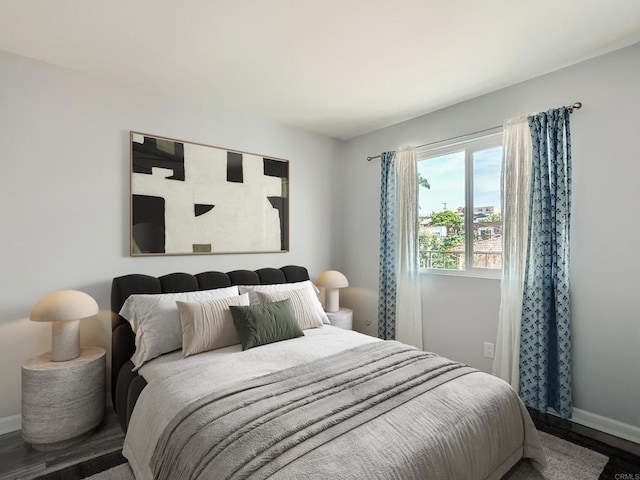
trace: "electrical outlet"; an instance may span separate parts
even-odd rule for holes
[[[484,342],[484,357],[485,357],[493,359],[495,354],[495,347],[494,343],[486,342]]]

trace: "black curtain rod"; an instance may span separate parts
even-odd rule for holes
[[[474,132],[467,134],[433,142],[428,143],[416,146],[416,148],[420,148],[438,143],[454,140],[462,137],[475,135],[486,132],[502,127],[502,125],[496,126]],[[573,113],[573,111],[582,108],[582,102],[576,102],[571,105],[565,106],[569,111],[569,113]],[[381,154],[376,156],[371,156],[367,157],[367,161],[370,161],[374,159],[381,158]]]

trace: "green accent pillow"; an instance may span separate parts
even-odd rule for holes
[[[304,335],[295,316],[290,298],[272,303],[246,306],[230,306],[233,321],[238,333],[243,350],[288,339],[299,337]]]

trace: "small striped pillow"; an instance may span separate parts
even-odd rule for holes
[[[266,303],[290,299],[294,314],[302,330],[321,327],[323,324],[323,319],[318,313],[316,306],[319,301],[317,297],[311,289],[305,288],[301,289],[275,292],[255,292],[261,303]]]
[[[203,352],[217,349],[241,343],[234,324],[229,306],[249,306],[249,298],[248,293],[234,297],[212,300],[200,303],[176,301],[182,328],[182,355],[185,357]]]

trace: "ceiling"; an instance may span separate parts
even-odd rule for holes
[[[564,67],[640,41],[640,0],[534,0],[395,0],[106,0],[0,0],[0,50],[74,69],[123,84],[177,98],[236,109],[337,138],[346,139],[406,120]]]

